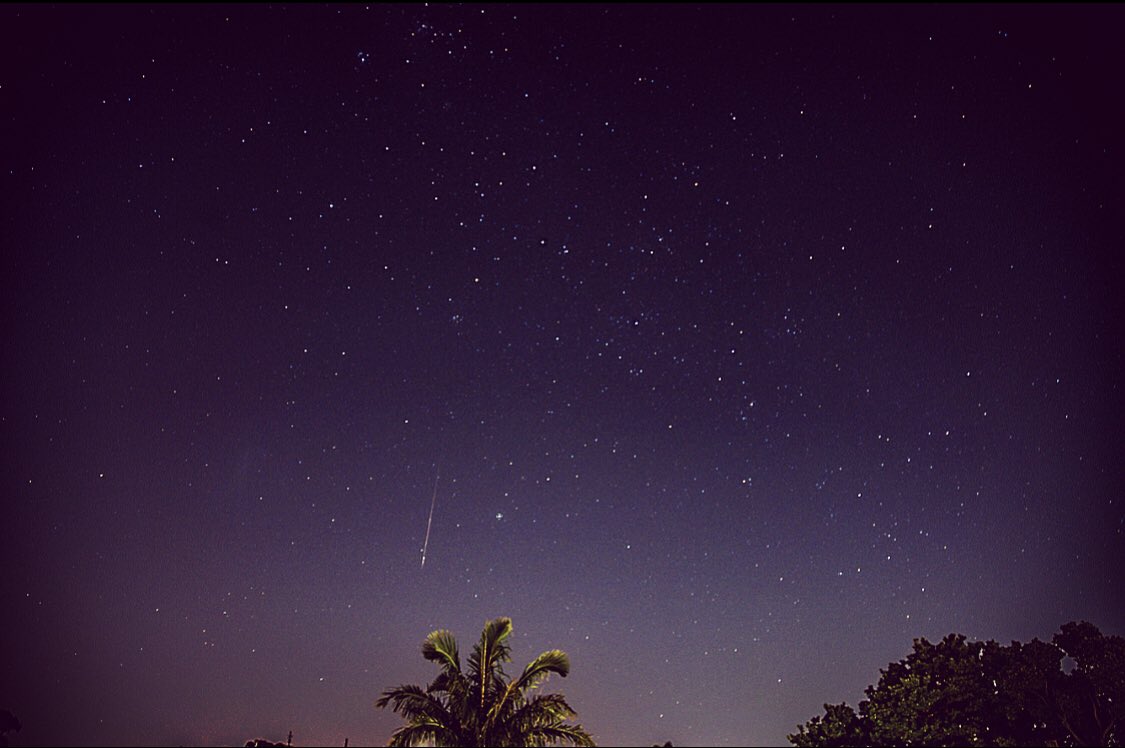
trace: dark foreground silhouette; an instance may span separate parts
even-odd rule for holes
[[[513,679],[503,671],[503,664],[511,660],[508,639],[512,632],[511,618],[502,617],[487,622],[463,670],[455,637],[447,630],[433,631],[422,644],[422,656],[440,666],[440,672],[427,688],[405,685],[386,690],[376,704],[380,709],[390,705],[406,719],[406,724],[394,732],[389,744],[393,746],[432,745],[477,746],[537,746],[567,743],[576,746],[595,746],[593,739],[580,725],[567,723],[576,714],[561,694],[532,694],[552,673],[566,678],[570,668],[568,656],[560,650],[550,650],[542,653],[529,663],[518,678]]]
[[[796,746],[981,745],[1056,746],[1120,745],[1125,719],[1125,638],[1104,635],[1090,622],[1069,622],[1048,643],[1035,639],[1028,643],[969,642],[964,635],[951,634],[935,645],[923,638],[914,640],[912,654],[882,670],[878,685],[868,686],[857,712],[845,703],[824,705],[825,715],[814,717],[787,738]]]

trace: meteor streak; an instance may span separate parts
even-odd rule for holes
[[[434,509],[436,502],[437,488],[440,472],[435,478],[435,482],[427,524],[424,543],[421,553],[421,569],[424,569],[428,544]]]

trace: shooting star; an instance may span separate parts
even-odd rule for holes
[[[428,519],[424,543],[421,553],[421,569],[425,569],[424,568],[428,546],[428,542],[436,500],[438,481],[440,477],[440,472],[435,477],[435,482]]]

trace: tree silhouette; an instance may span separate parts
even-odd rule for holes
[[[937,644],[916,638],[910,656],[883,669],[878,684],[867,688],[857,714],[848,704],[824,705],[825,713],[800,726],[788,739],[796,746],[894,745],[1048,745],[1057,746],[1118,745],[1125,716],[1125,638],[1103,635],[1092,623],[1071,623],[1063,625],[1050,644],[1034,639],[1026,645],[1016,642],[1006,647],[993,642],[967,642],[963,635],[950,634]],[[1075,667],[1066,673],[1062,666],[1065,656],[1072,660]]]
[[[520,676],[513,680],[503,671],[503,663],[512,661],[507,640],[512,632],[511,618],[503,617],[487,622],[468,662],[468,671],[462,669],[456,640],[448,630],[433,631],[422,644],[423,658],[438,664],[442,671],[425,689],[415,685],[405,685],[385,690],[375,706],[382,708],[390,705],[408,721],[393,733],[389,746],[414,746],[425,742],[448,746],[544,746],[564,743],[576,746],[595,746],[592,737],[579,725],[565,722],[576,715],[561,694],[530,694],[554,672],[565,678],[570,670],[568,656],[558,649],[543,652],[526,666]]]
[[[1125,639],[1117,636],[1104,636],[1093,624],[1071,622],[1061,627],[1061,631],[1053,637],[1053,645],[1074,661],[1074,669],[1068,674],[1056,693],[1055,710],[1068,733],[1078,744],[1095,745],[1115,745],[1120,743],[1125,722]]]
[[[872,745],[867,728],[867,723],[859,718],[853,709],[845,703],[836,705],[824,704],[825,717],[815,716],[808,722],[798,728],[798,733],[787,737],[795,745],[803,748],[807,747],[820,746],[835,748],[845,746]]]
[[[0,709],[0,747],[9,746],[7,735],[10,732],[18,732],[22,727],[20,721],[13,713],[6,709]]]

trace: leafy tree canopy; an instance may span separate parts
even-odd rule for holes
[[[1120,743],[1125,722],[1125,638],[1102,634],[1093,624],[1070,622],[1047,643],[1034,639],[1026,645],[1014,640],[1008,647],[989,642],[969,642],[963,635],[951,634],[935,645],[923,638],[914,640],[912,653],[882,670],[879,683],[864,690],[867,698],[859,703],[858,713],[845,703],[824,705],[824,715],[814,717],[787,738],[796,746],[906,745],[911,746],[978,745],[1112,746]]]
[[[20,721],[13,713],[6,709],[0,709],[0,748],[8,746],[8,742],[7,733],[20,731],[22,727]]]

